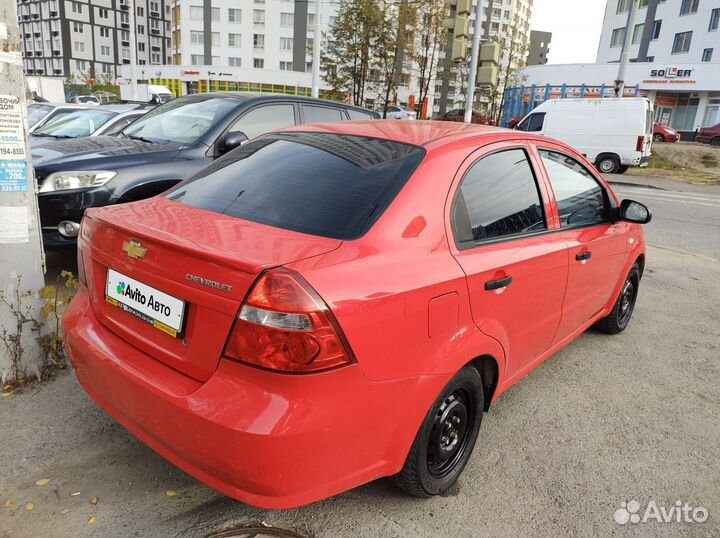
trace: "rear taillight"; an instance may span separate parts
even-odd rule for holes
[[[646,141],[645,136],[638,136],[637,139],[636,147],[636,151],[641,152],[645,151],[645,145]]]
[[[295,273],[284,269],[275,269],[263,273],[255,283],[242,306],[227,343],[224,355],[229,358],[264,368],[287,372],[306,373],[334,368],[354,362],[351,352],[335,319],[325,303],[303,278]]]

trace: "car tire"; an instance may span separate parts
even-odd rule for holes
[[[624,174],[629,168],[629,166],[627,165],[624,165],[620,166],[617,173],[620,174]]]
[[[636,300],[639,292],[640,274],[639,264],[635,263],[632,267],[621,289],[620,294],[616,301],[610,314],[596,323],[596,327],[601,331],[608,334],[617,334],[625,330],[629,323],[633,313]]]
[[[597,159],[596,166],[599,171],[604,174],[616,174],[621,166],[621,163],[618,157],[611,155],[605,155]]]
[[[719,137],[712,139],[710,143],[713,146],[720,146],[720,137]]]
[[[664,135],[660,134],[657,134],[653,135],[653,141],[656,142],[661,142],[659,143],[665,142],[665,138]]]
[[[459,371],[449,382],[435,402],[422,423],[401,471],[392,477],[392,481],[400,488],[414,497],[426,498],[443,493],[455,484],[468,461],[475,445],[483,414],[483,388],[481,376],[475,368],[468,366]]]

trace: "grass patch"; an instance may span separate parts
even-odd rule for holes
[[[698,184],[720,184],[720,161],[715,153],[705,151],[701,154],[695,153],[690,154],[672,153],[679,150],[685,152],[689,150],[696,151],[696,149],[683,147],[675,144],[655,144],[647,167],[642,168],[632,167],[627,171],[627,175],[659,177]],[[683,164],[672,158],[668,154],[681,159]],[[692,166],[686,165],[686,161],[693,164]]]
[[[709,168],[716,168],[719,164],[717,156],[709,153],[706,153],[701,156],[701,162],[704,167]]]

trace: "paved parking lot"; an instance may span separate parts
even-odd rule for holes
[[[0,401],[0,422],[3,428],[0,468],[0,536],[25,537],[201,537],[228,527],[261,522],[318,537],[356,536],[720,536],[720,267],[720,190],[709,187],[663,190],[624,186],[616,187],[622,196],[648,202],[656,217],[646,230],[650,245],[646,269],[632,325],[621,335],[610,337],[591,330],[543,364],[501,397],[485,418],[476,450],[459,484],[449,495],[429,500],[408,499],[384,479],[308,507],[286,511],[261,511],[224,498],[173,467],[133,438],[96,407],[67,371],[45,386]],[[642,516],[650,502],[667,511],[678,501],[709,513],[705,522],[646,522],[618,524],[613,516],[631,516],[620,503],[638,502],[627,506]],[[34,485],[42,477],[52,479],[46,486]],[[12,508],[1,507],[9,499]]]

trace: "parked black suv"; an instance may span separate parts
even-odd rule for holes
[[[338,121],[352,119],[376,119],[380,116],[375,112],[337,102],[283,95],[262,95],[243,93],[209,93],[187,96],[172,100],[151,111],[124,129],[118,136],[108,137],[103,136],[53,142],[33,150],[35,172],[39,186],[39,205],[44,244],[49,249],[75,245],[81,218],[86,208],[133,201],[156,195],[204,167],[214,159],[258,135],[295,124]]]

